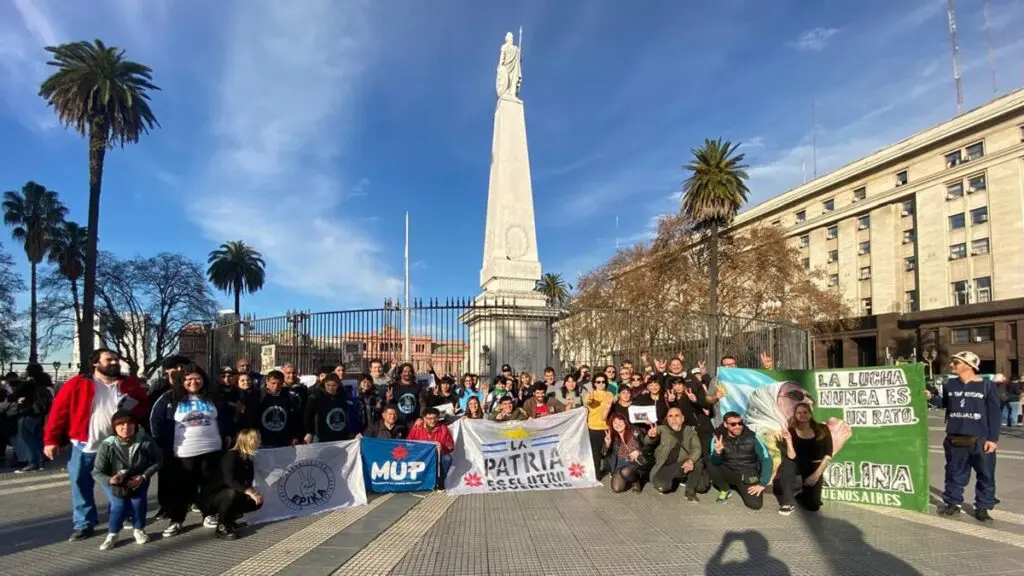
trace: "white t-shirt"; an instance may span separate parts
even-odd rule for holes
[[[118,405],[123,396],[120,392],[117,382],[109,385],[99,380],[94,380],[95,392],[93,400],[88,431],[88,439],[81,451],[88,453],[95,453],[103,441],[113,433],[111,419],[118,409]]]
[[[222,441],[217,423],[218,412],[215,404],[209,400],[203,400],[191,395],[188,398],[178,403],[174,415],[174,454],[178,457],[192,457],[220,450]]]

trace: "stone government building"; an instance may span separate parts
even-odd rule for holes
[[[820,334],[814,339],[812,355],[814,367],[850,367],[882,364],[900,359],[923,359],[926,351],[935,350],[934,370],[942,374],[952,352],[971,349],[982,359],[981,373],[1021,374],[1024,345],[1019,336],[1024,330],[1024,90],[1018,90],[773,198],[737,215],[733,229],[759,224],[781,226],[802,252],[804,267],[825,269],[828,284],[838,286],[859,317],[841,332]]]

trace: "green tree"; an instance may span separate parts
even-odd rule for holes
[[[93,334],[100,203],[105,155],[109,148],[138,142],[141,136],[159,125],[150,107],[148,92],[160,89],[152,83],[152,70],[145,65],[126,59],[124,50],[106,45],[98,39],[91,43],[83,41],[45,47],[52,59],[47,64],[58,70],[42,82],[39,94],[53,109],[61,123],[88,138],[89,170],[89,203],[80,334]],[[92,353],[93,337],[81,337],[79,341],[80,356],[84,362]]]
[[[728,141],[705,139],[703,146],[692,150],[693,159],[682,167],[691,174],[683,183],[681,209],[693,223],[697,231],[708,233],[709,249],[709,359],[713,372],[718,360],[717,342],[719,325],[718,315],[719,236],[721,229],[731,224],[741,206],[746,202],[749,191],[746,182],[748,178],[743,153],[737,153],[739,145]]]
[[[57,235],[67,213],[67,209],[60,200],[58,194],[30,180],[22,187],[21,191],[9,191],[4,193],[2,204],[4,223],[12,228],[11,235],[16,242],[22,243],[31,269],[30,281],[29,356],[29,363],[38,364],[37,312],[37,267],[47,255]]]
[[[265,281],[265,263],[261,254],[252,247],[241,241],[229,241],[209,253],[207,274],[211,283],[218,289],[234,296],[234,311],[236,316],[240,316],[240,298],[242,293],[252,294],[262,289]]]
[[[550,305],[555,306],[563,306],[568,303],[571,286],[564,281],[561,274],[553,273],[545,273],[537,283],[535,289],[546,296]]]
[[[57,266],[58,273],[69,281],[75,318],[74,320],[77,333],[81,334],[80,330],[82,318],[78,287],[78,281],[83,274],[85,263],[85,250],[87,242],[87,230],[75,222],[66,220],[59,229],[50,249],[48,261]]]

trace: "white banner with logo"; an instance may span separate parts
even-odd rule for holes
[[[497,422],[462,418],[450,426],[455,442],[452,463],[445,481],[446,492],[456,494],[585,488],[602,486],[596,479],[586,421],[586,409],[575,409],[566,412],[525,421]]]
[[[367,498],[361,460],[361,443],[357,440],[258,450],[254,459],[255,487],[263,496],[263,507],[259,510],[247,515],[246,520],[251,523],[267,522],[281,519],[311,515],[339,508],[367,504]]]

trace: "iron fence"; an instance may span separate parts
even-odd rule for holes
[[[715,362],[708,355],[708,316],[700,314],[682,315],[664,312],[614,309],[584,309],[529,306],[510,301],[477,301],[470,299],[415,301],[407,312],[398,301],[386,301],[383,308],[313,313],[301,311],[267,319],[226,319],[204,327],[206,363],[212,367],[231,365],[245,357],[253,369],[265,372],[291,361],[305,374],[341,363],[350,374],[369,371],[371,360],[379,360],[387,367],[408,360],[420,374],[432,368],[438,373],[458,375],[467,371],[489,377],[499,373],[502,365],[509,364],[515,372],[526,371],[538,376],[549,365],[560,374],[583,365],[600,366],[631,360],[639,365],[644,355],[653,361],[683,354],[691,367],[701,360]],[[735,356],[741,366],[758,366],[760,352],[772,354],[779,368],[808,368],[809,338],[806,330],[791,324],[765,319],[720,316],[719,351]]]

